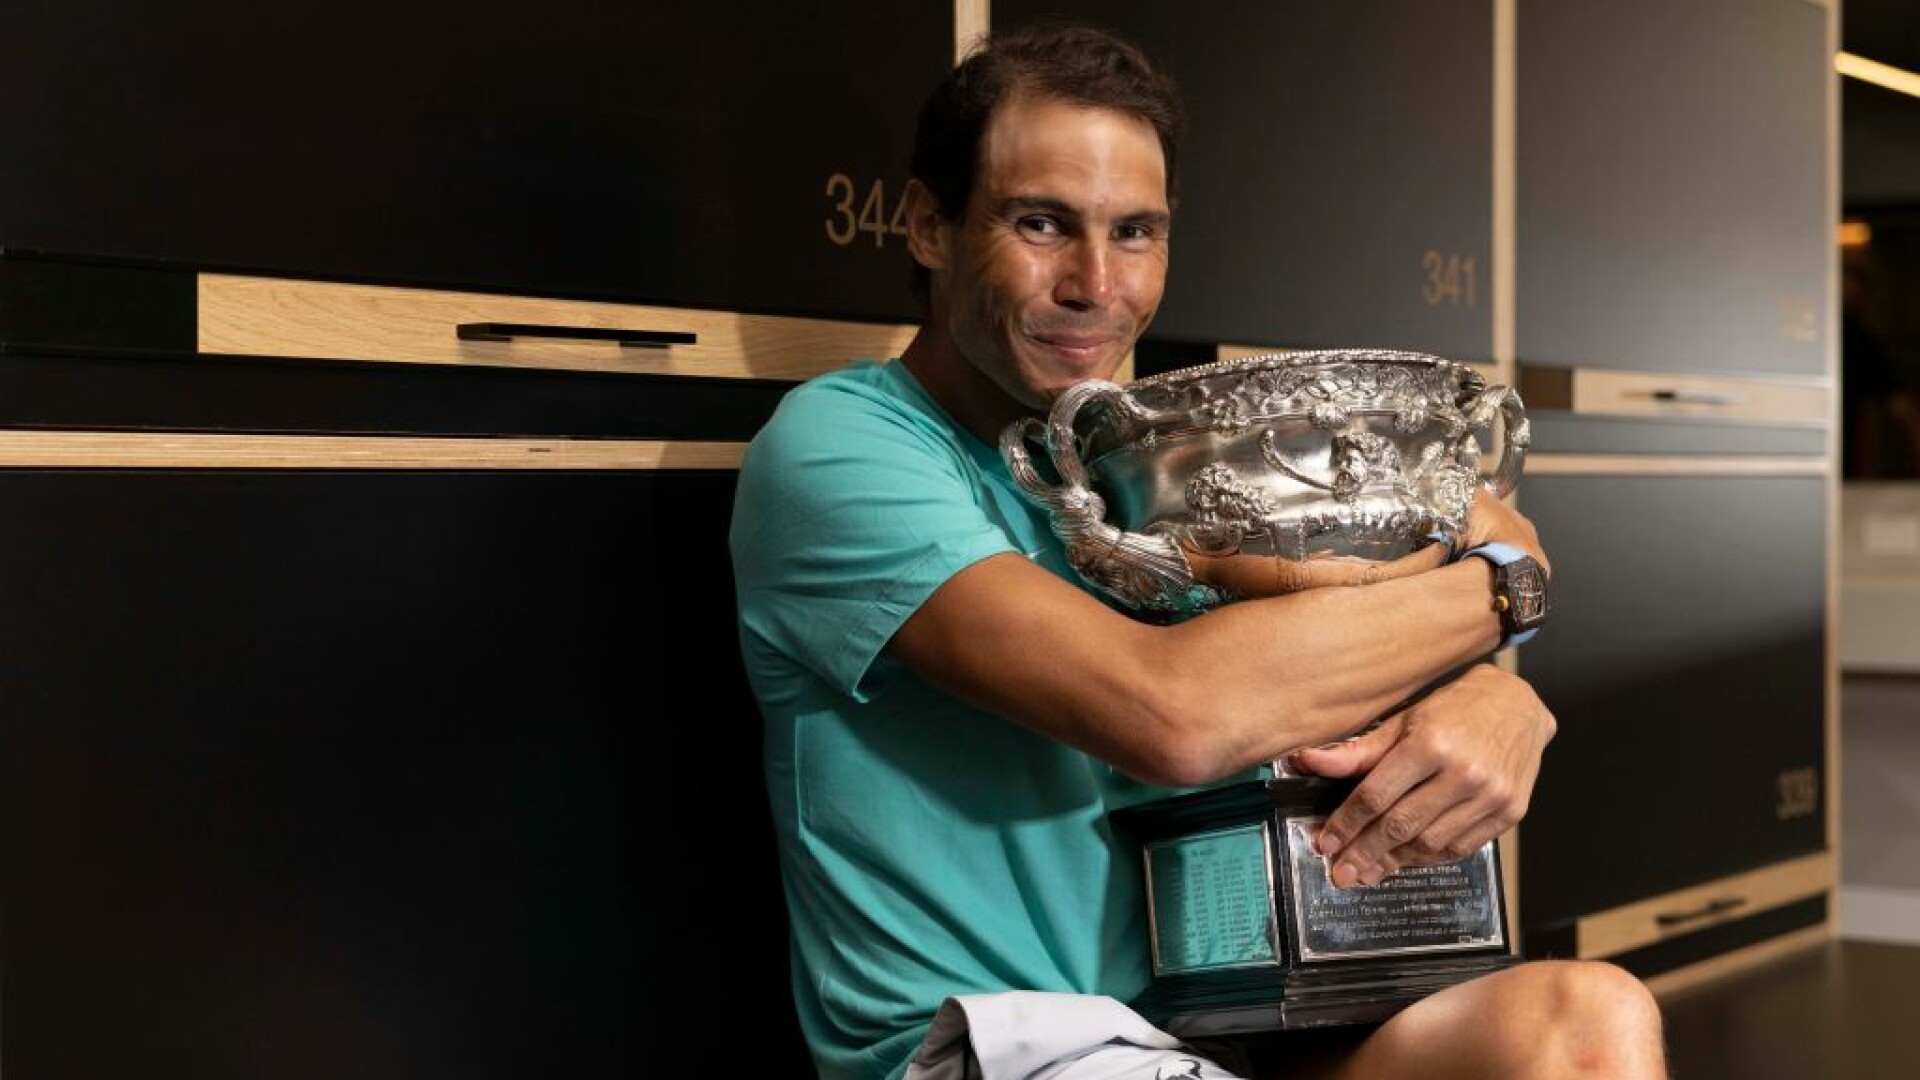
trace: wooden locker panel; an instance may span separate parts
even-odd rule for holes
[[[633,473],[0,471],[0,510],[10,525],[0,562],[9,602],[0,625],[0,788],[7,827],[7,1067],[20,1075],[370,1078],[646,1075],[755,1031],[754,1060],[772,1074],[809,1073],[790,1013],[784,909],[758,767],[760,725],[738,665],[725,534],[734,480],[730,471]]]
[[[1518,10],[1517,351],[1522,364],[1819,376],[1826,373],[1828,280],[1834,253],[1828,183],[1827,81],[1833,78],[1826,34],[1827,10],[1806,0],[1640,0],[1608,5],[1566,0],[1528,0]]]
[[[905,246],[887,230],[902,187],[918,100],[952,61],[952,6],[853,0],[833,5],[616,4],[569,0],[533,5],[484,0],[456,5],[396,5],[368,0],[259,6],[224,0],[133,5],[97,0],[39,0],[0,10],[0,131],[6,132],[9,165],[0,181],[0,247],[136,258],[225,270],[620,299],[753,311],[911,318]]]
[[[197,294],[198,348],[205,353],[350,359],[368,361],[747,378],[805,379],[862,357],[887,358],[902,353],[915,328],[907,324],[747,314],[735,311],[273,278],[202,273]]]
[[[1824,848],[1826,831],[1825,752],[1825,480],[1820,477],[1618,477],[1536,476],[1523,482],[1520,503],[1539,528],[1554,570],[1551,624],[1519,656],[1520,669],[1559,720],[1559,734],[1548,749],[1526,824],[1521,873],[1522,918],[1531,935],[1590,913]]]
[[[1164,4],[997,0],[993,25],[1003,29],[1059,12],[1112,27],[1143,44],[1179,81],[1189,113],[1167,296],[1153,334],[1172,341],[1269,343],[1288,346],[1410,348],[1474,361],[1491,353],[1493,26],[1492,3],[1436,4],[1407,0],[1338,4],[1231,2],[1196,9]]]

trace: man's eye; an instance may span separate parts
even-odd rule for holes
[[[1116,231],[1116,238],[1125,241],[1149,241],[1155,238],[1156,234],[1153,226],[1142,224],[1130,224],[1119,227]]]
[[[1017,226],[1021,231],[1037,235],[1048,236],[1059,235],[1061,231],[1059,224],[1051,218],[1038,216],[1030,216],[1019,219]]]

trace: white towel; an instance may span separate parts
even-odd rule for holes
[[[943,1003],[905,1075],[905,1080],[1237,1080],[1236,1075],[1191,1049],[1110,996],[1018,991],[950,997]]]

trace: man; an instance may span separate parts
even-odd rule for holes
[[[795,999],[818,1066],[828,1079],[963,1075],[1058,1077],[1230,1075],[1119,1006],[1147,985],[1145,910],[1135,867],[1106,824],[1110,809],[1239,775],[1289,751],[1304,770],[1364,778],[1320,838],[1337,885],[1375,884],[1400,865],[1455,860],[1507,829],[1521,816],[1554,721],[1525,682],[1476,660],[1501,644],[1483,561],[1397,565],[1380,582],[1241,601],[1170,627],[1137,622],[1095,598],[1073,575],[1043,513],[1020,496],[994,446],[1000,430],[1080,380],[1111,377],[1156,313],[1167,270],[1180,115],[1172,88],[1132,46],[1086,28],[1050,28],[995,39],[945,79],[922,111],[905,216],[926,305],[926,322],[897,361],[859,363],[796,389],[752,445],[743,468],[732,533],[744,655],[766,722],[766,767],[794,936]],[[1662,1076],[1657,1011],[1636,980],[1603,964],[1527,964],[1435,994],[1381,1026],[1343,1064],[1355,1077]],[[1502,540],[1545,558],[1529,522],[1485,497],[1472,512],[1468,542]],[[1468,670],[1355,741],[1331,745],[1460,667]],[[1316,569],[1313,584],[1341,584],[1343,571]]]

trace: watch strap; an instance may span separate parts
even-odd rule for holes
[[[1494,541],[1477,545],[1462,552],[1459,558],[1475,557],[1484,559],[1497,567],[1503,567],[1529,557],[1526,552],[1510,544]],[[1541,628],[1537,625],[1518,632],[1512,632],[1505,629],[1506,621],[1503,617],[1503,638],[1498,648],[1503,649],[1526,643],[1538,634]]]

